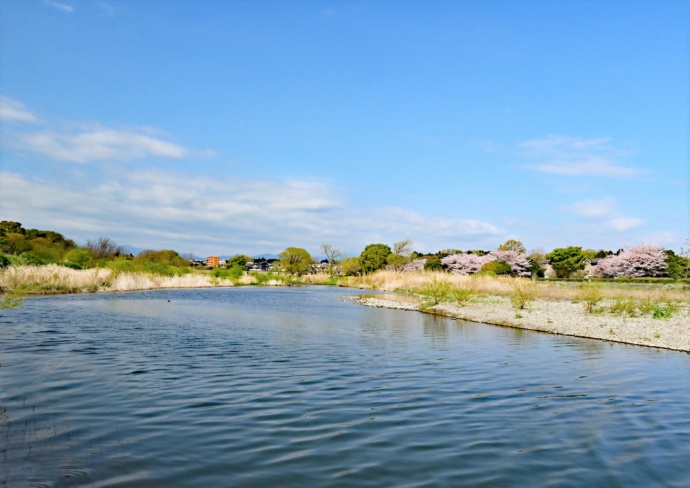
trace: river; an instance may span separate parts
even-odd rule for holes
[[[245,287],[230,289],[174,290],[28,298],[20,308],[0,311],[0,487],[136,487],[473,486],[690,486],[690,354],[463,322],[411,312],[361,307],[340,298],[359,291],[324,287],[286,288]]]

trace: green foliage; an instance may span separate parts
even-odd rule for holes
[[[83,268],[91,261],[93,257],[89,250],[82,248],[74,248],[67,252],[64,257],[65,261],[77,264]]]
[[[477,293],[476,287],[472,284],[467,286],[460,286],[460,285],[452,287],[450,291],[451,295],[460,306],[465,306],[471,299],[475,297]]]
[[[356,276],[361,272],[361,268],[359,258],[355,257],[351,257],[344,260],[341,265],[342,273],[345,276]]]
[[[0,237],[4,237],[8,233],[17,233],[24,234],[25,232],[21,224],[21,223],[13,221],[0,221]]]
[[[503,244],[498,247],[498,251],[515,251],[523,254],[527,252],[522,242],[513,239],[509,239]]]
[[[124,257],[120,257],[102,263],[103,267],[113,270],[116,273],[143,273],[164,276],[179,276],[188,273],[191,269],[188,267],[176,267],[166,263],[161,263],[146,261],[128,259]]]
[[[441,261],[441,257],[439,256],[434,256],[429,258],[428,258],[424,266],[424,270],[427,271],[439,271],[443,270],[443,267]]]
[[[511,266],[507,262],[499,260],[495,260],[484,264],[481,268],[480,272],[491,275],[507,275],[511,274],[512,270]]]
[[[666,262],[668,267],[666,272],[670,278],[677,279],[682,279],[690,276],[690,259],[683,256],[675,254],[673,250],[665,250],[664,252],[666,256]]]
[[[610,307],[610,312],[616,314],[633,316],[636,314],[638,307],[636,301],[630,298],[624,298],[618,297]]]
[[[144,262],[161,264],[165,264],[176,267],[190,266],[190,263],[179,255],[175,250],[161,250],[157,251],[151,250],[144,250],[138,254],[134,261],[139,262]]]
[[[532,276],[537,276],[535,277],[543,278],[545,274],[545,269],[540,265],[539,261],[531,257],[527,259],[530,263],[530,267],[528,268]]]
[[[526,308],[526,306],[536,298],[538,290],[536,284],[528,281],[519,281],[514,284],[512,292],[510,296],[510,300],[513,307],[518,310],[522,310]]]
[[[279,254],[279,267],[286,271],[288,273],[300,276],[306,272],[312,263],[312,259],[309,253],[305,249],[293,247],[289,247]]]
[[[577,297],[577,299],[583,302],[587,313],[592,313],[595,307],[603,298],[603,292],[600,285],[595,285],[582,283],[580,287]]]
[[[231,278],[231,279],[236,280],[243,276],[244,272],[244,265],[235,264],[228,268],[228,273]]]
[[[386,257],[386,263],[390,266],[396,271],[400,271],[410,260],[409,258],[399,254],[391,253]]]
[[[653,319],[667,319],[672,317],[672,308],[667,305],[657,304],[653,309],[652,314]]]
[[[553,268],[558,278],[566,278],[573,274],[576,271],[584,269],[585,265],[585,258],[582,252],[582,247],[570,246],[565,248],[556,248],[550,253],[546,255],[546,257]]]
[[[427,298],[428,305],[436,305],[447,299],[451,292],[452,286],[449,280],[445,278],[440,279],[439,280],[435,274],[431,279],[428,279],[424,286],[420,289],[420,293]]]
[[[11,262],[9,258],[6,256],[2,254],[0,254],[0,269],[5,268],[10,265]]]
[[[391,253],[391,248],[385,244],[371,244],[366,246],[359,259],[362,272],[369,273],[382,269],[387,263],[387,258]]]
[[[229,259],[226,264],[226,268],[232,268],[238,266],[244,268],[248,262],[253,262],[252,258],[248,256],[239,254],[241,255],[236,255]]]
[[[270,281],[276,281],[286,283],[289,281],[288,277],[282,275],[271,273],[255,272],[250,275],[255,279],[257,285],[263,285]]]
[[[30,252],[24,252],[19,256],[21,264],[27,265],[31,265],[36,266],[44,264],[44,260],[40,258],[34,254]]]

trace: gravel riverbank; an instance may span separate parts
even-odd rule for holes
[[[380,295],[376,296],[361,296],[353,298],[356,303],[367,306],[416,311],[422,311],[447,316],[456,319],[558,334],[690,352],[690,309],[687,304],[682,305],[669,319],[655,319],[648,315],[635,317],[616,315],[610,313],[594,314],[586,313],[581,303],[560,300],[556,301],[538,300],[531,302],[525,310],[515,311],[507,297],[496,296],[484,297],[464,306],[454,304],[444,303],[431,307],[421,307],[419,301],[411,297],[392,295]]]

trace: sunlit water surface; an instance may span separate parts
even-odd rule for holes
[[[118,487],[279,486],[690,486],[690,357],[686,354],[522,331],[398,311],[360,307],[340,298],[355,291],[329,288],[249,288],[182,290],[27,299],[21,308],[0,312],[0,487],[71,486]]]

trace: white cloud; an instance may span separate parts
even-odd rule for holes
[[[617,214],[616,203],[615,199],[608,197],[598,199],[592,199],[579,202],[573,204],[565,207],[568,210],[579,216],[587,218],[600,218],[610,216]]]
[[[0,119],[8,121],[19,122],[37,122],[38,118],[24,107],[22,103],[0,95]]]
[[[16,136],[14,143],[20,149],[33,151],[44,155],[54,160],[81,163],[86,163],[94,161],[126,161],[151,157],[156,157],[180,159],[189,155],[190,151],[184,147],[160,139],[148,134],[148,130],[143,130],[139,132],[118,130],[99,127],[73,134],[61,133],[54,131],[46,131],[20,135]]]
[[[615,147],[609,138],[583,139],[561,136],[551,136],[541,139],[527,141],[519,145],[527,160],[533,161],[523,167],[539,172],[573,176],[599,176],[623,178],[627,178],[639,176],[645,173],[643,170],[623,165],[620,160],[630,155],[630,151]]]
[[[292,244],[317,253],[321,243],[328,242],[346,251],[358,252],[367,244],[374,242],[392,243],[403,238],[423,239],[428,251],[494,241],[501,231],[491,223],[478,220],[426,215],[404,208],[354,208],[330,185],[320,181],[298,180],[283,181],[220,177],[173,175],[160,171],[132,171],[99,185],[85,179],[69,182],[65,177],[49,182],[12,173],[0,173],[0,190],[3,196],[0,211],[4,219],[17,220],[33,227],[38,226],[57,230],[79,241],[104,235],[111,237],[120,243],[140,247],[171,248],[194,253],[277,252]]]
[[[588,220],[593,220],[597,226],[620,232],[631,230],[643,226],[645,221],[638,218],[621,215],[615,199],[611,197],[605,197],[598,199],[591,199],[578,202],[563,207],[563,209]]]
[[[62,11],[68,13],[72,13],[74,12],[74,8],[70,5],[52,0],[44,0],[44,4]]]
[[[611,219],[608,223],[614,230],[619,231],[625,231],[640,227],[644,225],[645,221],[637,218],[629,217],[623,217]]]

